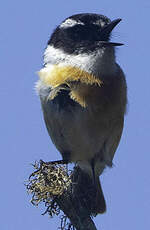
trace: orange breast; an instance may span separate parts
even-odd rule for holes
[[[41,70],[40,69],[39,75],[41,80],[46,86],[50,86],[52,89],[53,93],[51,94],[49,99],[54,99],[62,88],[62,85],[66,84],[69,88],[70,92],[70,97],[77,102],[83,107],[85,107],[90,103],[96,92],[98,93],[99,89],[102,85],[102,81],[98,78],[91,74],[76,67],[68,66],[53,65],[50,69],[47,67]]]

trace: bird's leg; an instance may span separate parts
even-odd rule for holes
[[[63,160],[52,161],[46,162],[42,162],[44,161],[40,160],[40,163],[43,163],[47,165],[51,165],[62,164],[67,164],[70,162],[67,160],[61,159]]]
[[[69,151],[65,151],[61,153],[63,159],[61,160],[46,162],[42,162],[44,161],[40,160],[41,165],[43,163],[47,165],[52,165],[63,164],[67,164],[71,161],[69,161],[70,157],[70,152]]]

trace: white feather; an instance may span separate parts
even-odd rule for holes
[[[66,53],[62,50],[54,47],[50,45],[49,44],[45,51],[44,56],[44,62],[47,66],[50,64],[57,64],[61,66],[71,65],[72,66],[77,67],[85,71],[93,74],[97,76],[97,75],[100,76],[112,74],[116,72],[116,65],[114,59],[114,55],[111,49],[106,50],[102,48],[96,51],[89,53],[90,54],[85,53],[76,55],[72,54],[68,54]]]
[[[79,24],[82,25],[84,25],[84,23],[79,21],[77,21],[69,18],[63,22],[59,27],[61,28],[65,28],[72,27]]]

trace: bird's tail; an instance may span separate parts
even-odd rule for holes
[[[102,189],[100,181],[98,176],[96,176],[95,179],[95,194],[96,194],[94,199],[92,211],[93,213],[98,214],[98,213],[101,214],[105,212],[106,210],[106,204]]]

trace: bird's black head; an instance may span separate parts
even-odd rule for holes
[[[91,52],[98,48],[105,46],[113,46],[122,45],[121,43],[117,43],[109,42],[111,32],[116,25],[121,21],[121,19],[117,19],[113,21],[112,21],[108,18],[105,16],[96,14],[85,13],[81,14],[77,14],[70,17],[66,19],[56,28],[48,42],[48,45],[52,45],[56,48],[63,49],[66,53],[70,54],[74,54],[85,53]]]

